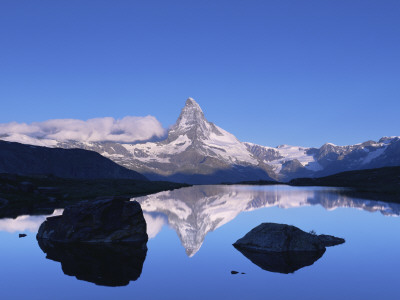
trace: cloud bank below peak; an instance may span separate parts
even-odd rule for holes
[[[64,141],[70,140],[92,142],[101,142],[105,141],[126,143],[130,143],[140,141],[145,141],[154,138],[160,138],[165,135],[166,131],[155,117],[151,116],[140,117],[132,116],[127,116],[121,119],[115,119],[111,117],[97,118],[87,120],[69,119],[55,119],[42,122],[34,122],[29,124],[13,122],[0,124],[0,135],[4,140],[15,141],[27,141],[33,139]]]

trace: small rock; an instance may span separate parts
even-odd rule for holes
[[[232,270],[231,273],[231,274],[235,275],[239,273],[240,272],[236,271]]]
[[[19,234],[19,238],[22,238],[27,236],[27,234],[22,233],[24,234]]]

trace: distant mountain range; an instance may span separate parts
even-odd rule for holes
[[[400,137],[384,137],[377,141],[369,141],[359,144],[347,146],[339,146],[328,143],[319,148],[312,148],[283,145],[276,147],[268,147],[239,141],[235,136],[212,123],[207,121],[199,105],[190,97],[186,102],[176,123],[171,127],[165,140],[154,142],[131,144],[111,142],[89,142],[44,140],[10,135],[1,137],[2,139],[52,147],[65,148],[78,148],[95,151],[121,165],[143,174],[150,179],[192,183],[209,183],[232,182],[255,180],[269,180],[288,181],[294,178],[305,177],[321,177],[345,171],[400,165]]]
[[[147,178],[135,171],[127,169],[106,158],[95,152],[81,149],[66,149],[52,148],[20,144],[21,143],[0,141],[0,173],[9,173],[21,175],[51,175],[64,178],[91,179],[100,179],[104,178],[111,179],[134,179],[147,181]]]

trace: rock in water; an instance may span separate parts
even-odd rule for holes
[[[43,239],[60,243],[128,243],[146,246],[148,238],[146,231],[146,224],[140,204],[135,201],[130,201],[126,198],[115,198],[113,199],[88,201],[79,203],[65,208],[64,212],[61,216],[49,217],[41,225],[37,235],[37,239]]]
[[[324,251],[328,246],[332,246],[344,243],[344,239],[326,235],[318,235],[305,232],[296,227],[284,224],[270,223],[263,223],[254,228],[243,237],[235,242],[233,245],[238,248],[259,252],[277,252],[300,251]]]

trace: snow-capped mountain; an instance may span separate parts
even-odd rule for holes
[[[259,179],[271,179],[268,175],[268,166],[259,167],[259,160],[248,151],[246,145],[241,142],[233,135],[205,119],[203,112],[200,107],[193,99],[189,97],[176,123],[171,128],[166,139],[160,142],[150,142],[142,144],[128,145],[123,145],[134,157],[137,169],[142,173],[153,179],[166,179],[190,182],[213,183],[224,181],[233,181],[246,180],[246,178]]]
[[[146,220],[148,233],[150,238],[154,238],[164,225],[168,225],[175,230],[188,256],[192,256],[199,251],[208,233],[213,231],[236,218],[240,213],[267,207],[279,207],[285,209],[304,206],[319,205],[330,211],[340,207],[356,208],[367,211],[374,212],[378,211],[387,216],[400,216],[400,204],[379,202],[348,197],[327,189],[315,190],[294,188],[280,189],[250,189],[245,186],[203,185],[162,192],[132,199],[140,202]]]
[[[209,183],[232,182],[255,180],[275,180],[286,181],[299,177],[316,177],[329,175],[344,171],[400,165],[400,137],[384,137],[377,142],[373,141],[347,146],[338,146],[328,143],[319,148],[312,148],[283,145],[276,147],[268,147],[239,141],[235,136],[212,123],[206,120],[202,110],[194,99],[188,98],[177,121],[170,129],[166,138],[162,141],[130,144],[128,143],[106,142],[59,141],[51,139],[42,139],[11,132],[7,135],[1,136],[1,139],[35,145],[65,148],[81,148],[95,151],[123,166],[141,173],[154,180],[166,180],[191,183]]]
[[[300,177],[320,177],[351,170],[368,169],[389,166],[400,166],[400,137],[383,137],[378,142],[370,141],[358,144],[346,146],[339,146],[329,143],[324,144],[321,148],[308,148],[284,145],[274,148],[245,143],[251,153],[257,157],[265,163],[270,165],[281,180],[287,180]]]

